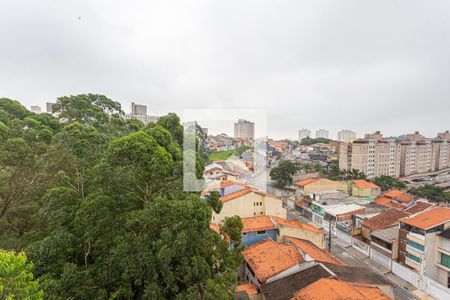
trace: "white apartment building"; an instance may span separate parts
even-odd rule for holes
[[[311,137],[311,130],[304,128],[302,128],[302,129],[298,131],[298,140],[300,141],[305,138],[310,137]]]
[[[328,140],[329,136],[329,131],[325,129],[320,129],[316,130],[316,138],[327,138]]]
[[[356,134],[354,131],[348,130],[342,129],[344,130],[338,131],[337,136],[337,140],[339,141],[346,142],[346,143],[356,138]]]
[[[147,106],[145,105],[137,104],[133,102],[131,104],[131,114],[127,114],[123,115],[124,119],[136,119],[140,121],[145,124],[152,123],[156,123],[160,117],[158,116],[147,115]]]
[[[30,107],[31,112],[38,114],[42,113],[41,112],[41,107],[36,105],[34,105]]]
[[[254,123],[243,119],[239,119],[238,122],[234,123],[234,137],[237,138],[243,138],[254,139]]]

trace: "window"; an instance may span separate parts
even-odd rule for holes
[[[256,212],[254,212],[254,215],[256,215]]]
[[[441,253],[441,259],[440,264],[446,267],[450,268],[450,256],[443,253]]]
[[[260,202],[260,206],[262,206],[262,202]]]
[[[418,257],[409,253],[407,253],[407,257],[416,262],[420,264],[421,263],[421,259]]]
[[[257,231],[258,236],[259,235],[266,234],[266,230],[260,230],[262,231]]]
[[[246,236],[247,234],[245,231],[243,234],[242,232],[242,236]]]
[[[414,248],[419,250],[423,252],[425,251],[425,247],[422,245],[417,243],[410,240],[407,240],[407,244],[413,247]]]
[[[263,213],[264,212],[260,212],[261,216]]]

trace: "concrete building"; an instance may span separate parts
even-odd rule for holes
[[[41,113],[41,107],[36,105],[30,107],[31,112],[38,114]]]
[[[349,170],[356,169],[366,174],[369,179],[379,176],[384,175],[390,176],[396,178],[400,177],[400,145],[393,140],[360,139],[357,139],[350,143],[341,145],[339,153],[339,167],[343,170]],[[378,138],[376,135],[372,137]]]
[[[54,113],[53,107],[56,103],[47,102],[46,105],[46,112],[50,113]]]
[[[238,122],[234,123],[234,137],[237,138],[245,138],[254,139],[254,133],[255,135],[254,128],[254,123],[243,119],[239,119]]]
[[[447,229],[438,234],[438,238],[436,250],[437,250],[436,260],[436,264],[437,268],[435,277],[438,282],[450,289],[450,228]]]
[[[311,130],[304,128],[298,131],[298,140],[300,141],[305,138],[310,137],[311,137]]]
[[[376,132],[369,134],[365,134],[365,139],[372,139],[378,141],[378,140],[382,140],[383,138],[383,136],[380,131],[376,131]]]
[[[131,114],[134,115],[147,115],[147,107],[146,105],[136,104],[133,101],[131,104]]]
[[[329,131],[325,129],[320,129],[316,130],[316,136],[314,137],[319,138],[324,138],[328,139],[329,137]]]
[[[354,131],[348,130],[342,129],[344,130],[338,131],[337,136],[337,140],[339,141],[346,142],[346,143],[356,138],[356,134]]]
[[[438,133],[437,137],[438,139],[442,139],[445,140],[450,141],[450,134],[449,130],[444,131],[446,132]]]
[[[449,272],[447,256],[450,255],[450,249],[447,241],[442,240],[440,234],[450,228],[450,208],[436,207],[400,220],[398,261],[413,269],[420,275],[425,275],[437,281],[445,286],[449,286]]]
[[[146,105],[136,104],[133,102],[131,104],[131,112],[130,114],[126,114],[124,115],[124,119],[136,119],[140,121],[145,124],[152,123],[156,123],[160,117],[158,116],[147,115],[147,107]]]

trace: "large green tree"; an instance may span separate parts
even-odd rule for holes
[[[444,188],[436,185],[430,184],[429,184],[409,190],[409,193],[418,197],[424,198],[434,202],[440,203],[443,202],[445,203],[450,202],[450,198],[448,193],[446,193]]]
[[[196,194],[183,191],[183,162],[181,153],[183,137],[183,128],[175,114],[162,117],[158,123],[146,126],[135,120],[123,120],[118,103],[103,96],[89,94],[59,98],[55,108],[59,115],[59,120],[50,115],[35,115],[23,108],[18,102],[5,99],[0,102],[0,247],[11,249],[24,249],[34,264],[34,273],[39,281],[47,299],[224,299],[234,297],[237,269],[240,259],[239,249],[229,252],[227,242],[209,228],[213,207],[216,212],[220,211],[220,198],[213,196],[206,201]],[[195,153],[198,170],[201,176],[203,164],[199,155]],[[227,230],[237,223],[235,219]]]
[[[269,174],[272,180],[274,180],[279,187],[282,187],[292,183],[293,181],[292,177],[295,173],[297,171],[297,167],[291,162],[287,160],[281,160],[277,166],[271,169],[270,174]]]
[[[372,182],[380,187],[382,191],[386,191],[394,188],[397,189],[404,189],[407,187],[406,184],[389,176],[384,175],[380,175],[382,176],[376,177],[372,180]]]

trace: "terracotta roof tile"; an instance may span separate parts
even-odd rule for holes
[[[424,211],[434,206],[435,205],[431,203],[421,202],[416,202],[414,205],[406,209],[405,212],[407,212],[413,214]]]
[[[406,207],[404,205],[396,203],[389,202],[389,203],[384,204],[384,206],[391,208],[392,208],[403,211]]]
[[[321,234],[325,234],[322,231],[311,225],[303,223],[297,220],[287,220],[282,218],[271,216],[272,220],[276,222],[278,224],[289,227],[292,227],[305,230],[310,231]]]
[[[226,202],[240,197],[252,192],[253,191],[249,188],[244,188],[244,189],[234,192],[231,193],[221,197],[222,202]]]
[[[407,203],[413,200],[414,198],[414,196],[410,194],[406,193],[396,189],[394,189],[384,194],[384,197],[386,197],[394,199],[398,201]]]
[[[357,187],[363,189],[376,189],[380,187],[372,183],[365,180],[354,180],[352,181],[356,186]]]
[[[242,218],[243,227],[242,232],[252,232],[264,230],[276,229],[276,226],[272,221],[269,216],[256,216],[254,217]]]
[[[322,178],[307,178],[297,182],[296,185],[302,187],[309,184],[313,183],[321,179]]]
[[[258,289],[256,285],[249,283],[244,283],[242,284],[238,284],[236,288],[237,293],[238,292],[242,291],[247,293],[250,297],[250,295],[254,295],[258,294]]]
[[[377,215],[371,218],[367,219],[362,222],[363,226],[367,227],[373,230],[378,229],[382,229],[393,226],[393,225],[397,224],[399,219],[403,218],[409,215],[410,214],[394,209],[390,209]]]
[[[371,287],[355,285],[348,282],[325,278],[322,278],[297,292],[292,299],[299,300],[321,300],[325,299],[330,300],[388,300],[391,298],[376,287]]]
[[[271,239],[266,239],[266,240],[256,243],[243,250],[244,259],[254,272],[259,281],[263,283],[268,279],[283,271],[305,261],[301,255],[300,255],[295,247],[291,245],[282,244],[278,244]]]
[[[210,230],[211,229],[217,233],[221,234],[220,233],[220,227],[219,225],[214,223],[210,223],[209,228],[210,226]]]
[[[345,263],[329,253],[321,249],[309,241],[290,237],[286,237],[286,241],[289,241],[295,246],[303,252],[310,256],[313,259],[319,262],[326,262],[334,264],[342,265],[346,265],[346,263]]]
[[[419,213],[408,218],[401,219],[401,222],[425,230],[450,221],[450,208],[436,207],[429,210]]]
[[[221,182],[220,187],[221,188],[223,188],[235,185],[243,186],[248,187],[248,185],[242,182],[235,181],[229,180],[228,180]]]
[[[391,199],[390,198],[380,197],[378,198],[376,198],[374,202],[376,203],[374,204],[383,205],[384,205],[391,202]]]

